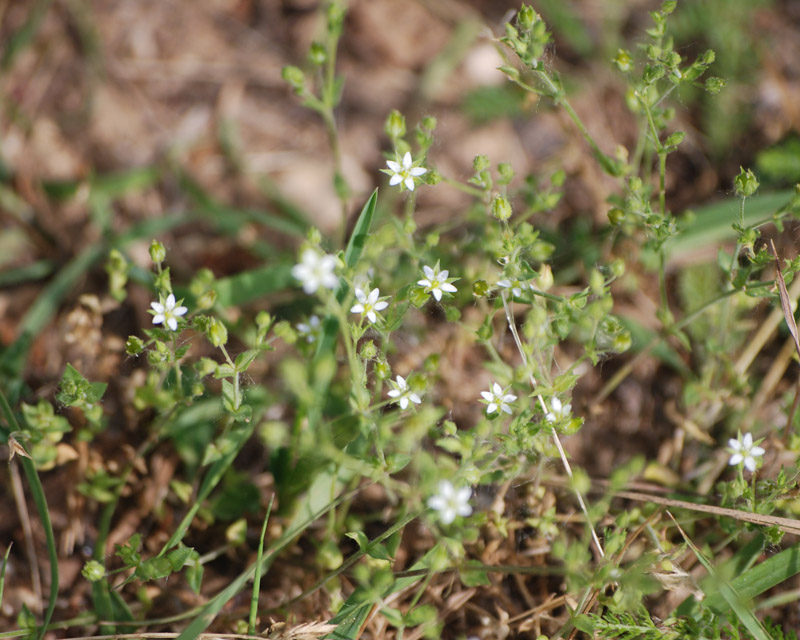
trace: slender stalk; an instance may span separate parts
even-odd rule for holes
[[[508,302],[505,292],[502,292],[502,300],[508,325],[526,370],[529,371],[528,360],[517,331],[512,311]],[[590,517],[583,497],[579,489],[573,488],[579,505],[586,519],[587,524],[590,528],[592,539],[600,556],[605,557],[603,548]],[[556,446],[568,477],[573,480],[572,468],[554,427],[552,433],[553,440]],[[545,414],[549,411],[541,394],[537,394],[537,398],[540,406]],[[529,372],[529,381],[532,388],[536,388],[537,384],[533,374]]]
[[[256,634],[256,625],[262,570],[262,564],[264,549],[264,542],[266,534],[267,526],[272,510],[274,499],[274,493],[270,500],[264,519],[259,543],[257,560],[255,568],[253,587],[248,628],[248,632],[251,636]]]

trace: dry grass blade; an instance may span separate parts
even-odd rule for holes
[[[785,532],[800,535],[800,520],[748,512],[733,509],[678,500],[647,494],[625,491],[615,492],[615,497],[653,503],[711,514],[716,516],[727,517],[764,526],[775,526]]]
[[[800,340],[798,337],[798,330],[794,315],[792,308],[792,303],[781,270],[780,260],[774,245],[774,242],[770,241],[770,247],[776,262],[776,282],[778,286],[782,310],[789,330],[793,338],[798,355],[800,357]]]
[[[311,622],[297,625],[290,628],[282,627],[276,634],[270,633],[267,637],[271,640],[314,640],[332,632],[337,628],[337,625],[326,623],[328,622]]]

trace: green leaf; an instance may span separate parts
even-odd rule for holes
[[[177,548],[169,552],[166,556],[170,563],[173,571],[179,571],[183,568],[190,557],[195,553],[193,549],[184,545],[181,543]]]

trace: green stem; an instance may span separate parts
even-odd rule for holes
[[[264,519],[259,543],[257,560],[255,568],[253,587],[248,628],[248,632],[251,636],[256,634],[256,622],[259,598],[260,587],[263,565],[264,543],[267,526],[273,506],[274,498],[274,493],[270,500],[266,514]]]

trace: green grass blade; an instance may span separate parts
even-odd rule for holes
[[[716,248],[720,243],[736,240],[736,233],[732,228],[732,224],[739,221],[739,200],[734,197],[694,210],[695,216],[693,220],[678,237],[665,243],[665,251],[670,261],[678,260],[696,251],[712,247]],[[754,225],[771,219],[774,214],[791,201],[795,194],[793,190],[757,194],[745,201],[745,226]]]
[[[158,555],[160,557],[182,540],[195,516],[205,500],[221,480],[225,473],[231,465],[241,449],[250,437],[258,420],[254,418],[248,422],[233,430],[228,434],[227,451],[213,463],[203,479],[194,502],[170,538],[164,545]]]
[[[755,615],[751,606],[747,601],[751,596],[739,590],[741,577],[729,582],[719,573],[708,559],[694,544],[675,521],[676,526],[689,547],[713,579],[713,586],[708,588],[707,595],[704,605],[710,607],[709,600],[716,597],[720,604],[725,603],[752,635],[755,640],[770,640],[770,636],[762,624]],[[755,570],[751,569],[745,575]]]
[[[5,581],[5,577],[8,560],[12,546],[12,544],[10,543],[4,556],[2,564],[2,568],[0,570],[0,606],[2,605],[4,589]]]
[[[208,217],[216,224],[226,225],[230,232],[236,232],[244,222],[255,222],[265,227],[293,237],[303,237],[308,226],[293,219],[284,218],[259,210],[242,210],[226,206],[216,201],[198,184],[184,173],[181,177],[181,183],[183,188],[193,201],[201,213]]]
[[[44,490],[32,459],[20,454],[20,461],[28,481],[32,497],[42,524],[45,534],[48,557],[50,565],[50,589],[48,605],[37,638],[41,640],[44,636],[53,614],[58,594],[59,578],[59,566],[57,548]],[[21,431],[20,426],[2,390],[0,390],[0,407],[12,432]]]
[[[377,203],[378,188],[376,188],[373,192],[360,213],[345,251],[345,261],[347,268],[354,268],[358,262],[363,252],[373,220]]]
[[[256,634],[256,625],[262,569],[262,565],[264,554],[264,541],[266,534],[267,526],[271,514],[274,501],[274,493],[270,500],[263,523],[260,537],[252,592],[250,613],[248,627],[248,632],[251,636]]]
[[[43,279],[52,273],[54,266],[52,262],[48,260],[39,260],[30,264],[0,272],[0,288],[9,287],[26,282]]]
[[[0,68],[4,73],[11,67],[16,57],[33,39],[53,0],[40,0],[33,5],[27,19],[21,28],[7,38],[6,43],[0,63]]]
[[[349,270],[356,266],[362,254],[367,241],[374,216],[377,203],[378,190],[376,188],[361,210],[346,248],[344,256],[346,266]],[[334,350],[339,329],[339,324],[335,316],[329,315],[323,321],[322,337],[319,341],[315,357],[317,361]],[[337,298],[340,303],[344,300],[348,292],[348,287],[342,281],[337,292]]]
[[[259,564],[262,574],[267,571],[278,554],[294,541],[296,537],[321,517],[336,507],[343,501],[350,498],[354,492],[351,492],[331,501],[321,510],[313,514],[304,521],[288,527],[279,539],[275,541],[259,563],[255,563],[249,567],[232,581],[228,586],[213,597],[202,607],[195,618],[179,636],[176,640],[194,640],[204,632],[207,627],[211,624],[223,607],[245,587],[246,583],[254,577],[257,564]]]
[[[291,265],[285,264],[261,267],[217,280],[214,285],[217,296],[217,304],[224,308],[243,305],[290,286],[292,282]]]

